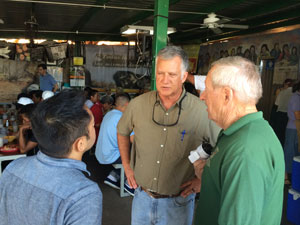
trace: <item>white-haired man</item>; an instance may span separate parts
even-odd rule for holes
[[[202,185],[195,224],[208,225],[223,225],[227,224],[242,225],[279,225],[281,220],[284,182],[284,167],[283,152],[280,143],[269,124],[262,118],[262,112],[257,111],[256,104],[262,95],[262,86],[259,72],[256,66],[248,60],[241,57],[227,57],[214,62],[207,76],[205,83],[206,87],[200,98],[205,101],[208,108],[208,116],[223,129],[219,135],[213,154],[207,162],[202,173],[203,163],[200,159],[194,163],[196,174],[200,179],[202,175]]]
[[[195,192],[200,192],[200,179],[195,178],[194,169],[188,158],[189,153],[202,143],[205,138],[209,138],[214,144],[220,129],[208,120],[205,104],[196,97],[186,92],[182,85],[187,77],[188,61],[187,55],[181,48],[174,46],[168,46],[158,52],[156,64],[156,81],[157,91],[148,92],[133,99],[129,104],[118,124],[118,142],[122,161],[129,185],[135,189],[135,193],[132,206],[132,225],[149,225],[153,224],[168,225],[191,225],[193,219]],[[129,135],[133,130],[135,134],[131,156],[129,146]]]

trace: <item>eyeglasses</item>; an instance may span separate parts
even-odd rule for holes
[[[179,108],[177,118],[175,122],[171,124],[166,124],[160,123],[157,121],[156,121],[154,117],[155,113],[156,104],[159,104],[159,101],[157,99],[157,92],[156,95],[156,100],[153,106],[152,121],[156,124],[160,126],[169,127],[177,125],[178,122],[180,117],[181,112],[181,108],[183,107],[181,107],[183,99],[186,97],[186,92],[180,101],[179,102]]]

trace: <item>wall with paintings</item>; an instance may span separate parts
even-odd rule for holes
[[[259,66],[262,77],[263,91],[263,96],[258,105],[259,110],[262,110],[266,119],[269,119],[272,106],[275,99],[275,90],[282,85],[285,79],[289,78],[295,80],[300,78],[299,73],[300,33],[300,29],[278,33],[273,33],[259,34],[231,39],[227,41],[210,43],[210,44],[201,45],[198,56],[197,70],[197,74],[206,74],[212,62],[224,57],[233,56],[242,56],[252,61]]]
[[[189,72],[192,73],[196,73],[198,57],[200,46],[198,45],[183,45],[182,47],[187,54],[188,54],[189,60]]]
[[[297,79],[299,75],[299,71],[300,35],[300,29],[296,30],[273,34],[260,34],[251,36],[235,38],[226,42],[216,42],[212,44],[201,45],[198,57],[197,73],[202,74],[206,74],[211,63],[220,58],[230,56],[241,56],[247,58],[259,66],[262,60],[266,61],[267,66],[274,68],[273,84],[282,84],[286,78]]]

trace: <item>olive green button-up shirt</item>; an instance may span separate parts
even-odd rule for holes
[[[135,98],[129,104],[118,124],[118,133],[123,136],[129,136],[133,130],[135,135],[131,155],[131,167],[133,168],[137,184],[149,190],[166,195],[171,195],[181,193],[180,185],[194,178],[195,176],[193,165],[189,162],[188,158],[190,151],[195,150],[202,142],[204,138],[210,138],[211,142],[215,145],[220,128],[215,125],[208,117],[205,104],[196,97],[184,90],[181,96],[174,106],[167,110],[163,106],[156,91],[152,91]]]

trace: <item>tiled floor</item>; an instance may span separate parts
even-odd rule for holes
[[[83,160],[88,164],[88,169],[91,173],[91,179],[98,183],[102,191],[103,195],[103,225],[130,225],[130,221],[131,207],[132,197],[127,197],[121,198],[119,195],[119,190],[114,189],[104,184],[103,182],[105,178],[108,174],[112,167],[111,166],[101,165],[98,162],[95,157],[88,154],[86,154]],[[288,222],[286,218],[286,202],[288,190],[286,187],[284,191],[285,194],[282,221],[281,225],[294,225]]]

